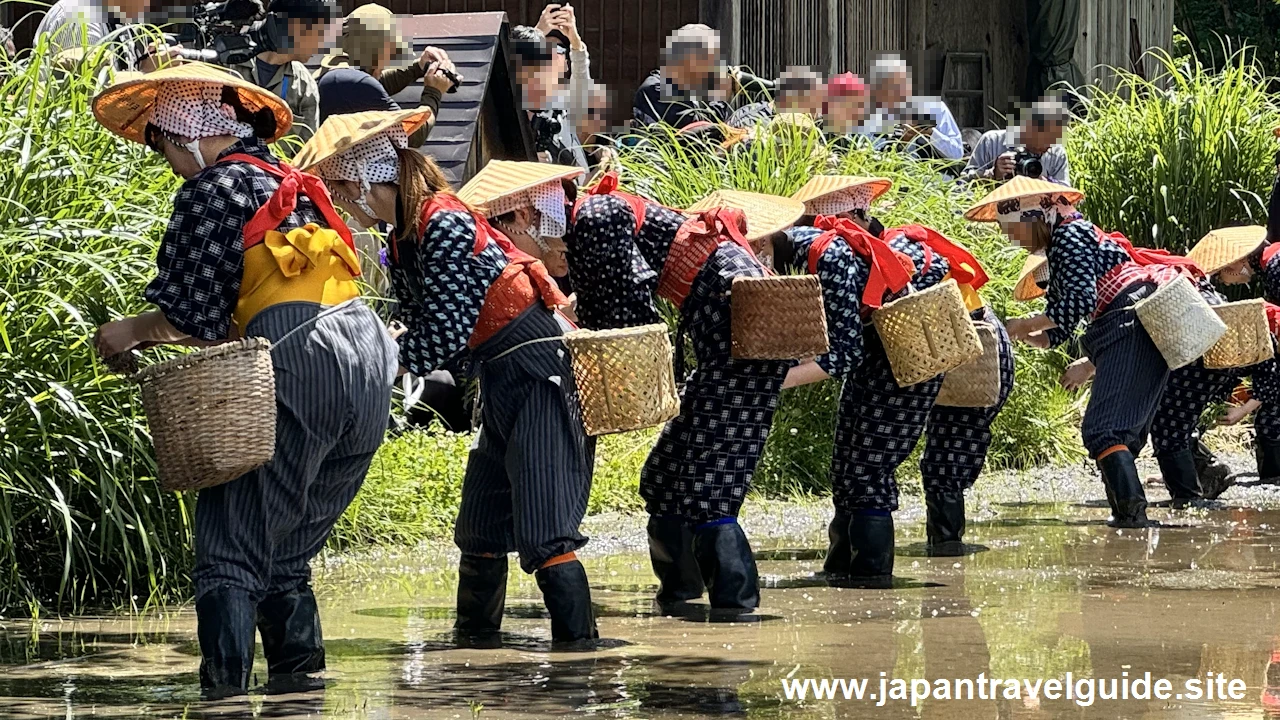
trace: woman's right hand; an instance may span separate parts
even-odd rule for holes
[[[1080,389],[1092,379],[1096,372],[1096,368],[1087,357],[1076,361],[1069,366],[1061,378],[1061,384],[1067,391],[1076,391]]]

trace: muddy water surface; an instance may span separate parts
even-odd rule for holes
[[[819,577],[826,507],[785,506],[755,513],[775,519],[775,538],[758,542],[764,605],[758,613],[730,622],[695,607],[683,617],[658,617],[649,600],[654,588],[646,557],[636,551],[637,519],[596,519],[594,531],[607,538],[588,561],[604,644],[596,652],[551,653],[535,584],[513,574],[501,649],[458,649],[452,642],[452,557],[431,552],[327,562],[318,575],[330,668],[321,689],[217,703],[199,702],[193,615],[186,608],[147,617],[89,618],[0,623],[0,717],[15,718],[478,718],[849,718],[1280,718],[1280,512],[1229,499],[1225,506],[1187,513],[1152,512],[1173,525],[1152,530],[1115,532],[1101,525],[1105,512],[1088,502],[985,502],[967,538],[989,549],[961,559],[924,558],[917,510],[904,512],[899,528],[896,588],[889,590],[831,589]],[[1093,699],[1093,705],[1002,690],[973,700],[880,701],[880,681],[1067,678],[1153,677],[1183,692],[1189,679],[1239,680],[1238,698],[1122,699]],[[863,699],[788,699],[782,683],[807,679],[869,680]]]

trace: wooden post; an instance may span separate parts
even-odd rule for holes
[[[827,72],[828,78],[844,71],[843,45],[842,40],[844,32],[841,22],[841,0],[826,0],[827,14]]]
[[[741,40],[740,19],[741,15],[740,0],[699,0],[699,14],[701,22],[719,31],[721,36],[722,55],[727,63],[735,66],[740,64]]]
[[[926,71],[927,11],[928,0],[904,0],[906,7],[906,20],[905,24],[906,38],[906,46],[905,59],[910,62],[917,77],[925,77],[921,74]]]

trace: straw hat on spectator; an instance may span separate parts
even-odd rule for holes
[[[293,114],[285,101],[276,95],[259,87],[226,69],[204,63],[190,62],[168,67],[148,74],[132,73],[120,73],[115,83],[105,89],[93,99],[93,112],[98,121],[110,131],[128,140],[141,144],[145,144],[145,128],[152,119],[158,88],[167,83],[205,83],[234,88],[246,110],[253,112],[270,107],[276,118],[276,134],[267,140],[273,143],[292,131]]]
[[[863,200],[867,206],[886,193],[893,185],[893,181],[886,178],[837,175],[820,175],[812,178],[807,184],[794,194],[792,198],[806,204],[806,212],[811,215],[826,214],[817,211],[815,207],[816,201],[831,201],[837,203],[846,198],[850,205],[862,205]]]
[[[1213,230],[1197,243],[1187,254],[1187,258],[1193,261],[1208,275],[1213,275],[1225,268],[1250,256],[1266,242],[1268,232],[1267,228],[1259,226],[1244,226]]]
[[[1046,290],[1043,286],[1049,282],[1049,269],[1046,256],[1042,253],[1035,253],[1028,256],[1021,271],[1014,289],[1014,299],[1023,302],[1037,299],[1046,295]]]
[[[325,161],[357,146],[399,124],[407,135],[411,135],[431,119],[432,113],[428,108],[400,111],[372,111],[349,114],[333,115],[328,118],[294,157],[293,164],[304,171],[311,171]]]
[[[522,207],[534,206],[528,191],[553,183],[558,185],[565,180],[574,180],[585,173],[580,168],[544,163],[492,160],[458,192],[459,198],[472,206],[485,208],[486,217],[497,217]]]
[[[1085,198],[1084,193],[1076,189],[1046,181],[1018,176],[997,188],[969,209],[964,215],[968,220],[976,222],[997,222],[999,217],[998,205],[1009,200],[1046,195],[1059,196],[1073,206]]]
[[[747,225],[746,240],[753,241],[763,238],[790,227],[796,223],[805,213],[804,203],[791,198],[772,195],[731,190],[717,190],[688,208],[688,213],[697,213],[718,208],[735,208],[743,211]]]

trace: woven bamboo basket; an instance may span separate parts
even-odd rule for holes
[[[666,325],[656,324],[643,327],[600,331],[577,330],[566,334],[564,340],[570,351],[583,412],[584,426],[588,434],[594,436],[631,431],[663,424],[680,413],[673,367],[673,349]]]
[[[189,354],[146,368],[133,377],[141,387],[142,400],[156,453],[159,482],[164,489],[174,491],[200,490],[229,482],[269,462],[274,457],[276,420],[275,378],[268,340],[251,338]]]
[[[906,387],[928,380],[974,360],[982,354],[982,344],[955,280],[949,280],[924,291],[910,294],[875,311],[872,318],[899,386]]]
[[[982,355],[975,360],[957,367],[947,372],[935,404],[946,407],[986,408],[995,406],[999,401],[1002,388],[1000,365],[1000,350],[999,337],[994,327],[986,322],[975,322],[974,326],[982,345]]]
[[[1227,331],[1227,327],[1186,277],[1179,278],[1162,286],[1151,296],[1139,302],[1133,307],[1143,327],[1161,352],[1170,370],[1175,370],[1195,362],[1216,344]]]
[[[826,353],[829,348],[826,321],[820,282],[815,275],[752,278],[742,277],[734,279],[732,287],[732,354],[734,358],[754,360],[791,360],[812,357]]]
[[[1227,369],[1247,367],[1272,359],[1274,355],[1274,347],[1263,300],[1254,299],[1212,307],[1227,326],[1227,333],[1204,355],[1205,367],[1211,369]]]

